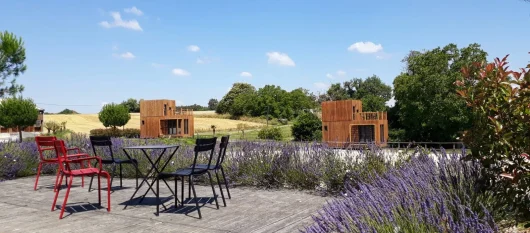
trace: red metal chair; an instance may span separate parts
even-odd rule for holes
[[[108,172],[102,170],[102,165],[101,158],[97,156],[92,156],[92,157],[85,153],[81,154],[75,154],[79,157],[73,158],[67,154],[68,151],[63,140],[55,140],[54,143],[55,149],[59,163],[59,167],[62,174],[58,183],[60,184],[64,176],[69,177],[69,180],[64,200],[62,205],[60,214],[59,218],[62,219],[65,209],[67,201],[72,184],[74,176],[89,176],[98,175],[98,202],[101,206],[101,175],[106,176],[107,180],[107,184],[108,206],[107,211],[111,212],[110,211],[111,207],[111,202],[110,195],[111,191],[110,182],[110,176]],[[73,169],[70,163],[81,164],[85,161],[88,161],[88,167],[85,168],[83,167],[79,169]],[[59,186],[54,199],[52,206],[52,211],[54,211],[56,206],[56,202],[60,191],[60,186]],[[90,160],[97,160],[98,164],[97,169],[91,166]]]
[[[34,187],[34,190],[37,190],[37,186],[42,167],[45,164],[58,164],[59,162],[58,157],[52,158],[48,158],[44,155],[44,151],[55,150],[53,142],[58,139],[54,136],[36,136],[35,139],[37,146],[39,154],[40,159],[37,172],[36,179]],[[55,182],[54,191],[56,191],[58,183],[57,182],[59,178],[60,171],[58,166],[57,171],[56,184]],[[75,150],[78,154],[82,153],[78,147],[73,147],[71,148],[67,148],[67,151]],[[68,157],[77,157],[80,155],[68,155]],[[84,187],[84,177],[82,177],[82,187]]]

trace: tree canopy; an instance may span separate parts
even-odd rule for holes
[[[407,140],[424,141],[454,141],[459,132],[469,127],[470,112],[465,103],[456,93],[456,88],[453,84],[461,75],[461,68],[474,62],[485,62],[487,54],[476,43],[460,49],[454,44],[449,44],[443,47],[421,52],[415,51],[410,52],[403,61],[406,65],[405,71],[395,78],[393,83],[399,124],[405,129],[405,136]]]
[[[322,101],[335,100],[342,100],[351,99],[362,100],[363,104],[363,111],[369,112],[380,111],[386,111],[386,102],[390,100],[392,96],[392,90],[391,86],[384,84],[378,76],[374,75],[363,80],[359,78],[354,78],[348,81],[342,83],[336,83],[331,85],[326,94],[320,97]]]
[[[0,125],[7,128],[16,128],[19,132],[19,136],[21,142],[22,140],[22,132],[26,127],[35,125],[38,118],[38,110],[32,99],[25,99],[21,97],[14,97],[10,98],[7,98],[0,101]]]
[[[213,98],[209,100],[208,105],[208,109],[211,110],[215,110],[217,107],[219,103],[220,102],[216,99]]]
[[[25,89],[23,85],[16,84],[16,77],[25,72],[26,66],[24,63],[26,58],[24,44],[21,38],[19,38],[13,34],[6,31],[4,32],[0,32],[0,98],[2,98],[6,95],[14,96],[15,94],[20,93]],[[11,80],[7,79],[12,76]]]
[[[98,117],[100,121],[106,127],[111,127],[115,129],[117,127],[123,126],[127,124],[131,117],[129,113],[129,111],[125,105],[112,103],[111,104],[107,104],[103,106],[102,110],[99,112]]]
[[[129,111],[129,112],[134,113],[139,113],[140,111],[140,105],[138,100],[133,98],[129,98],[121,103],[122,105],[126,106]]]

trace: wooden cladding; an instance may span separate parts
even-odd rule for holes
[[[332,146],[343,147],[349,144],[375,143],[379,145],[385,145],[388,139],[388,121],[386,112],[362,112],[362,101],[358,100],[342,100],[338,101],[328,101],[322,103],[322,140]]]
[[[194,134],[194,125],[193,110],[189,109],[177,108],[174,100],[160,99],[162,100],[140,100],[140,138],[152,138],[164,136],[187,137],[192,137]]]

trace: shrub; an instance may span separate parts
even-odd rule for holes
[[[321,140],[322,136],[322,123],[320,119],[315,114],[308,112],[304,112],[297,117],[294,122],[292,128],[292,134],[295,140],[300,141],[306,141]]]
[[[530,152],[530,121],[528,117],[530,112],[530,72],[522,68],[520,73],[508,69],[507,56],[502,59],[496,58],[494,62],[486,65],[478,63],[462,69],[463,78],[455,82],[458,87],[458,93],[466,102],[473,112],[473,127],[464,134],[464,142],[471,147],[471,153],[468,159],[478,159],[482,164],[484,169],[486,189],[494,192],[499,206],[503,206],[508,211],[513,211],[519,216],[530,220],[530,163],[520,154]],[[500,176],[503,172],[514,176],[513,180],[504,179]]]
[[[268,127],[261,129],[258,133],[258,138],[261,139],[269,139],[273,140],[280,141],[283,139],[283,136],[279,127]]]
[[[126,128],[122,130],[122,136],[128,138],[139,138],[140,136],[140,129],[132,128]]]
[[[90,130],[90,135],[93,136],[104,136],[117,137],[121,137],[123,136],[123,132],[121,129],[113,128],[106,128],[102,129],[96,129]]]
[[[110,127],[114,128],[123,126],[127,124],[131,117],[128,109],[125,105],[112,103],[110,104],[106,104],[99,113],[98,117],[101,123],[102,122],[105,127]]]
[[[380,175],[372,175],[354,185],[347,183],[343,198],[332,201],[328,204],[313,217],[315,223],[307,228],[304,232],[429,232],[498,232],[497,226],[488,211],[479,203],[475,203],[478,194],[475,190],[480,174],[480,166],[470,162],[461,162],[457,156],[443,154],[436,160],[421,153],[401,165],[395,167]]]

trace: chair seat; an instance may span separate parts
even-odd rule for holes
[[[171,177],[178,176],[186,176],[203,174],[203,173],[207,172],[207,169],[202,169],[196,168],[192,174],[192,169],[190,168],[181,168],[183,169],[179,169],[174,172],[163,172],[158,175],[160,179],[161,178]]]
[[[82,168],[84,169],[79,169],[68,171],[70,172],[65,172],[67,176],[68,175],[78,176],[91,175],[98,174],[100,172],[98,168]]]
[[[128,164],[137,163],[137,160],[135,159],[130,160],[128,159],[113,159],[115,160],[109,159],[102,159],[102,163],[105,164],[110,164],[114,163],[121,164]]]
[[[51,163],[57,163],[59,162],[58,158],[46,158],[46,159],[42,161],[44,162]],[[66,156],[68,157],[66,158],[76,158],[80,157],[87,156],[86,154],[70,154]],[[77,162],[80,163],[82,162]]]
[[[201,169],[203,169],[214,170],[219,168],[215,165],[209,165],[208,167],[208,164],[196,164],[196,168]]]

